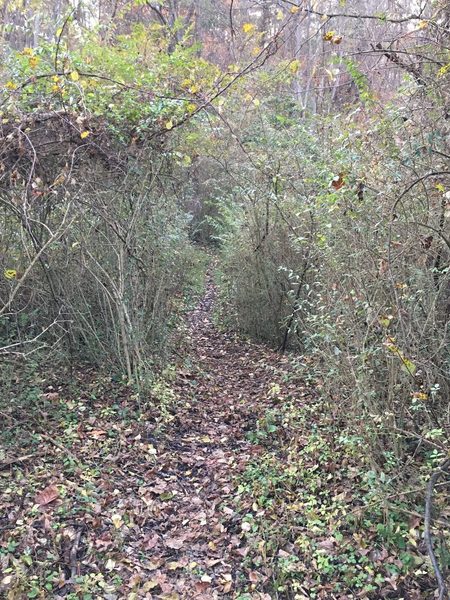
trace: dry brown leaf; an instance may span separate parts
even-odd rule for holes
[[[203,593],[210,587],[210,584],[209,583],[201,582],[196,582],[194,586],[195,590],[198,594]]]
[[[149,538],[145,540],[144,545],[145,549],[149,550],[155,547],[158,543],[160,539],[159,534],[155,534]]]
[[[43,394],[43,396],[46,400],[53,402],[59,400],[60,396],[61,395],[57,392],[50,392]]]
[[[223,586],[222,591],[225,593],[229,593],[231,590],[233,585],[231,581],[230,582],[226,582]]]
[[[335,176],[331,182],[331,186],[336,190],[338,190],[342,188],[345,184],[344,173],[339,173],[339,175]]]
[[[86,435],[95,439],[99,439],[106,436],[107,434],[107,432],[101,429],[96,429],[86,432]]]
[[[181,537],[177,538],[166,538],[165,540],[165,544],[168,548],[175,549],[180,549],[183,545],[185,541],[185,537]]]
[[[53,484],[46,487],[46,488],[36,495],[35,499],[35,503],[43,506],[48,504],[56,500],[59,496],[59,491],[56,485]]]

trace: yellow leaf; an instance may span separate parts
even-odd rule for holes
[[[60,28],[56,30],[56,37],[60,37],[62,33],[63,29],[61,28]]]
[[[70,74],[70,79],[75,82],[79,80],[80,76],[78,72],[76,71],[72,71]]]
[[[378,320],[379,320],[379,322],[384,328],[388,328],[390,324],[393,317],[390,315],[386,316],[380,316]]]
[[[254,32],[256,28],[254,24],[250,23],[244,23],[242,27],[244,33],[249,34]]]
[[[27,56],[33,56],[34,52],[32,48],[28,47],[26,47],[22,50],[21,54]]]
[[[292,14],[296,14],[300,11],[300,7],[298,6],[292,6],[290,10],[290,11]]]
[[[7,279],[11,280],[16,278],[17,276],[17,271],[14,269],[6,269],[4,272],[4,277]]]
[[[188,111],[189,112],[191,113],[195,111],[197,108],[196,104],[192,103],[188,103],[187,107],[186,107]]]
[[[261,48],[260,47],[256,47],[252,49],[252,55],[255,56],[259,55],[261,51]]]
[[[439,191],[443,193],[445,192],[445,188],[443,184],[441,183],[437,183],[435,186],[435,188]]]
[[[298,71],[300,67],[301,63],[299,59],[295,59],[289,63],[289,69],[292,74],[296,74]]]
[[[65,178],[66,178],[64,173],[62,173],[56,177],[52,184],[52,187],[58,186],[65,182]]]
[[[28,61],[29,66],[33,69],[35,69],[39,63],[39,58],[36,56],[30,56],[29,60]]]
[[[447,64],[440,68],[438,72],[438,77],[442,77],[447,74],[450,70],[450,63],[447,63]]]
[[[165,125],[166,129],[171,130],[173,127],[173,122],[174,121],[170,120],[165,123]]]
[[[419,29],[423,29],[427,28],[429,23],[425,20],[420,20],[418,26]]]
[[[419,400],[425,401],[428,399],[428,395],[426,393],[422,392],[416,392],[413,394],[413,398]]]
[[[253,101],[253,103],[256,107],[260,106],[260,100],[257,98],[256,97]]]
[[[326,41],[332,41],[335,35],[335,31],[327,31],[323,36],[323,40]]]
[[[112,521],[116,529],[122,528],[123,522],[121,515],[117,514],[113,514],[111,518]]]
[[[81,131],[80,138],[83,139],[87,138],[90,134],[90,132],[88,131],[83,131],[82,133]]]
[[[277,14],[276,15],[276,19],[279,21],[283,20],[284,16],[284,14],[282,10],[278,10]]]
[[[411,375],[414,376],[415,373],[417,369],[416,365],[409,359],[403,356],[400,356],[400,357],[402,361],[402,365],[401,366],[402,370]]]
[[[6,89],[13,91],[13,90],[17,89],[17,85],[13,82],[12,81],[8,81],[6,84]]]

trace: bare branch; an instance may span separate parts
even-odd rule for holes
[[[424,536],[429,556],[434,570],[438,585],[439,593],[439,600],[443,600],[448,599],[448,590],[434,551],[431,530],[432,525],[433,493],[435,487],[439,479],[443,476],[449,474],[448,470],[450,466],[450,458],[447,458],[433,473],[429,481],[427,490],[425,510],[425,525]]]

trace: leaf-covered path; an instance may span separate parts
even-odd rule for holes
[[[27,416],[13,408],[6,414],[6,436],[10,435],[11,449],[0,466],[0,484],[4,493],[0,505],[2,592],[5,598],[95,598],[136,600],[140,598],[189,599],[238,598],[245,589],[254,599],[271,597],[260,587],[270,579],[270,570],[255,571],[247,559],[251,523],[244,516],[259,509],[252,499],[238,497],[239,476],[264,448],[248,438],[276,399],[273,392],[294,383],[283,383],[290,361],[263,347],[237,339],[235,335],[219,331],[213,323],[214,286],[209,276],[204,297],[187,318],[180,340],[179,364],[170,383],[163,380],[152,388],[154,399],[138,400],[127,387],[99,382],[97,373],[79,372],[67,385],[49,377],[39,380],[34,391],[37,415],[24,426]],[[11,454],[18,443],[22,447],[21,458]]]
[[[250,443],[246,434],[255,428],[256,421],[273,401],[269,398],[271,386],[280,381],[282,363],[286,368],[288,363],[278,355],[260,346],[240,341],[233,335],[218,331],[212,321],[214,287],[210,281],[205,296],[187,320],[191,367],[180,371],[174,387],[182,402],[162,444],[161,455],[157,461],[154,480],[148,487],[149,493],[166,493],[171,495],[170,501],[157,504],[152,524],[149,555],[161,566],[152,581],[160,583],[161,590],[178,594],[180,598],[204,598],[235,597],[236,589],[256,588],[260,575],[243,566],[247,552],[246,533],[250,527],[233,509],[238,474],[244,470],[251,457],[262,450],[260,446]],[[266,594],[253,593],[253,598],[271,598]]]

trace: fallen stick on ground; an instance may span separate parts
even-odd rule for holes
[[[0,470],[2,470],[9,467],[10,466],[15,464],[24,462],[38,455],[34,454],[31,454],[20,457],[19,457],[3,462],[0,463]]]

